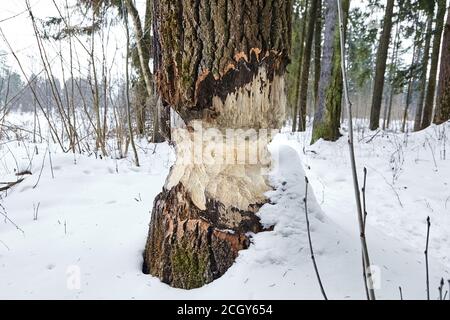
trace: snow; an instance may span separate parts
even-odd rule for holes
[[[258,212],[264,225],[275,225],[274,231],[257,233],[249,249],[241,251],[235,263],[224,276],[199,289],[185,290],[171,288],[157,279],[141,272],[142,258],[153,199],[161,189],[174,158],[173,150],[167,143],[155,145],[138,140],[141,168],[134,167],[131,157],[123,159],[105,158],[61,152],[57,145],[16,140],[11,136],[9,141],[0,141],[0,181],[15,181],[15,170],[29,169],[33,173],[2,196],[1,204],[9,217],[19,228],[0,215],[0,299],[235,299],[323,299],[310,256],[305,219],[305,172],[310,182],[307,201],[313,247],[319,271],[326,293],[330,299],[364,299],[360,244],[346,136],[335,143],[320,141],[309,147],[309,132],[293,134],[284,132],[276,136],[270,147],[275,166],[269,178],[274,189],[267,194],[272,201]],[[444,150],[449,147],[449,138],[443,139],[450,128],[449,123],[429,128],[421,132],[404,134],[358,130],[355,148],[361,182],[363,166],[367,168],[367,237],[370,255],[376,276],[376,294],[378,299],[399,299],[399,285],[405,299],[425,299],[426,295],[424,254],[427,216],[431,217],[430,251],[430,285],[432,298],[437,298],[440,278],[449,279],[450,245],[448,231],[450,224],[450,154],[444,158]],[[31,115],[14,115],[8,120],[26,126]],[[35,208],[39,205],[38,216],[34,219]]]

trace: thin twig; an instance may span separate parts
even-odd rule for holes
[[[325,300],[328,300],[327,296],[324,289],[319,273],[315,258],[313,249],[312,244],[310,229],[310,226],[308,214],[307,200],[308,192],[308,185],[309,183],[307,177],[305,176],[306,187],[305,188],[305,199],[304,197],[305,211],[306,221],[308,237],[309,244],[311,256],[313,263],[315,271],[320,287],[323,296]]]
[[[47,145],[47,149],[45,153],[44,154],[42,163],[41,168],[39,173],[38,178],[34,186],[33,185],[33,189],[35,189],[39,183],[43,170],[45,163],[46,155],[49,150]]]
[[[444,280],[445,279],[441,278],[440,284],[438,288],[439,292],[439,300],[443,300],[443,294]]]
[[[429,279],[429,272],[428,255],[429,237],[430,228],[431,224],[430,222],[430,218],[428,215],[427,220],[427,230],[426,243],[426,247],[424,252],[425,256],[426,268],[426,280],[427,296],[427,300],[430,300],[430,296]]]
[[[25,233],[13,220],[11,220],[7,214],[6,210],[2,204],[0,202],[0,207],[3,211],[2,213],[0,210],[0,214],[8,221],[18,230],[22,232],[22,234],[26,234]]]
[[[10,250],[10,249],[6,244],[6,243],[1,240],[0,239],[0,243],[1,243],[6,247],[9,252]]]
[[[348,141],[352,174],[358,218],[361,246],[365,268],[364,271],[366,273],[365,282],[368,286],[370,300],[376,300],[373,283],[372,274],[370,270],[370,261],[364,229],[364,219],[361,205],[361,201],[356,164],[354,149],[352,114],[352,106],[349,97],[345,58],[345,52],[344,29],[342,9],[340,0],[336,0],[338,7],[338,11],[340,38],[341,67],[343,82],[343,87],[344,99],[346,104],[348,116],[348,121],[349,125],[348,130]]]
[[[402,289],[401,286],[399,286],[400,298],[402,301],[403,299]]]
[[[24,178],[21,178],[13,182],[0,182],[0,184],[6,184],[6,186],[0,187],[0,192],[3,191],[5,191],[9,189],[17,184],[18,184],[24,180]]]
[[[365,166],[363,171],[364,175],[362,191],[362,195],[363,213],[364,215],[363,220],[363,224],[364,230],[365,232],[367,214],[366,207],[366,187],[367,173],[367,169]]]

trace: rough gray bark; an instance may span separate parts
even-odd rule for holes
[[[263,192],[270,189],[260,171],[269,167],[271,163],[244,163],[222,164],[214,161],[210,164],[185,162],[186,148],[202,136],[197,127],[213,128],[221,137],[227,129],[276,129],[282,126],[285,102],[284,75],[290,49],[291,1],[275,0],[269,2],[228,0],[208,0],[186,1],[159,0],[154,2],[154,65],[156,86],[164,105],[172,107],[182,119],[184,126],[172,131],[178,158],[170,173],[162,192],[155,199],[144,257],[144,270],[172,286],[189,289],[201,286],[221,276],[234,262],[239,250],[247,248],[249,244],[248,232],[262,231],[256,212],[267,200]],[[267,147],[263,145],[264,158],[270,158]],[[208,141],[208,146],[218,146],[218,141]],[[228,141],[224,146],[229,147]]]
[[[318,91],[318,102],[313,123],[312,144],[321,138],[325,140],[334,141],[340,137],[339,129],[340,125],[342,94],[342,78],[340,44],[340,39],[338,21],[338,9],[336,0],[325,0],[325,16],[324,37],[320,79]],[[344,28],[346,28],[349,8],[349,0],[344,0],[342,4],[344,17],[343,16]]]
[[[423,113],[421,125],[421,129],[428,127],[431,123],[435,96],[438,65],[442,34],[445,14],[446,8],[446,0],[438,0],[437,3],[436,25],[434,31],[433,46],[431,59],[430,72]]]
[[[299,109],[300,117],[298,127],[298,131],[305,131],[306,129],[307,102],[307,97],[309,80],[312,45],[314,36],[314,32],[315,24],[317,16],[317,8],[319,4],[319,0],[312,0],[308,16],[309,16],[306,30],[305,49],[304,49],[302,65],[299,102]]]
[[[296,80],[294,100],[293,121],[292,130],[294,133],[297,129],[297,120],[299,112],[299,105],[300,87],[302,71],[303,61],[304,54],[303,54],[305,47],[304,42],[306,29],[306,25],[308,8],[309,0],[304,0],[304,10],[302,18],[300,34],[300,48],[297,73]]]
[[[433,12],[428,15],[427,27],[426,30],[424,51],[422,61],[422,67],[420,80],[420,93],[416,109],[414,123],[414,131],[420,130],[422,118],[423,110],[423,106],[425,98],[427,78],[429,59],[430,52],[432,31],[433,17]]]
[[[382,129],[384,130],[389,127],[391,115],[392,107],[394,92],[394,76],[392,71],[389,78],[389,96],[386,98],[383,118],[383,122]],[[399,28],[399,21],[397,20],[396,24],[396,28],[395,39],[393,45],[393,49],[391,57],[391,61],[392,69],[395,70],[398,62],[397,56],[398,58],[399,40],[400,31]]]
[[[318,0],[318,3],[316,15],[316,24],[314,32],[314,113],[318,102],[318,90],[320,78],[321,58],[322,49],[321,45],[322,35],[322,0]]]
[[[435,124],[440,124],[450,119],[450,7],[447,14],[447,19],[444,31],[442,48],[440,69],[438,89],[436,103],[436,109],[434,121]]]
[[[409,70],[409,77],[407,89],[406,102],[403,114],[402,121],[401,132],[405,132],[409,109],[411,103],[413,91],[413,86],[415,79],[413,71],[414,71],[414,67],[417,63],[418,58],[420,49],[420,44],[418,39],[417,28],[415,26],[415,37],[413,47],[413,55]],[[417,27],[418,20],[418,14],[415,20]]]
[[[377,54],[375,70],[374,85],[372,100],[371,113],[370,118],[370,122],[369,126],[371,130],[376,130],[379,126],[379,122],[381,109],[382,97],[383,91],[387,57],[391,33],[394,2],[394,0],[387,0],[384,19],[383,24],[383,28],[379,43]]]

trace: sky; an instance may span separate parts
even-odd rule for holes
[[[22,63],[27,74],[35,73],[42,70],[42,65],[40,61],[38,47],[29,15],[26,9],[26,5],[25,0],[0,0],[0,27]],[[118,24],[107,33],[109,40],[106,49],[109,66],[112,66],[111,72],[118,74],[124,69],[125,46],[125,29],[122,24]],[[39,19],[44,19],[48,17],[58,17],[59,15],[54,3],[52,0],[29,0],[33,14]],[[52,70],[60,80],[62,76],[58,54],[60,48],[53,43],[46,42],[45,46],[50,61],[54,62],[56,66]],[[4,41],[0,38],[0,59],[4,58],[7,64],[19,73],[21,72],[16,61]],[[87,57],[82,46],[74,40],[74,45],[79,56],[80,64],[85,67]],[[135,2],[143,20],[145,8],[145,0],[139,0]],[[62,44],[63,57],[69,57],[69,47],[67,43]],[[99,38],[96,38],[96,51],[101,53],[101,48]],[[66,0],[54,0],[57,5],[63,8]],[[77,0],[67,0],[69,6],[75,3]]]

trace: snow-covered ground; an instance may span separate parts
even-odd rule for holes
[[[329,299],[364,299],[360,246],[346,137],[335,143],[321,141],[309,147],[309,134],[293,134],[286,132],[278,135],[270,146],[275,165],[270,179],[275,190],[269,193],[272,202],[259,211],[263,224],[276,224],[273,231],[256,234],[249,249],[241,252],[236,262],[223,277],[199,289],[189,290],[174,289],[141,272],[142,253],[146,238],[153,199],[161,189],[174,157],[172,150],[167,144],[152,145],[142,141],[138,143],[141,167],[135,167],[130,159],[102,159],[91,156],[59,152],[58,146],[18,141],[0,141],[0,182],[15,180],[14,171],[28,169],[33,173],[2,196],[0,211],[9,218],[0,215],[0,298],[117,299],[322,299],[310,256],[304,212],[305,172],[310,181],[308,205],[313,245],[320,274]],[[426,298],[424,254],[427,216],[431,217],[430,256],[430,281],[432,298],[437,298],[440,278],[449,279],[450,263],[450,153],[444,157],[444,149],[450,149],[449,137],[444,138],[450,127],[449,123],[414,134],[400,134],[357,131],[356,155],[361,179],[363,166],[367,168],[367,236],[371,260],[376,274],[377,297],[381,299],[398,299],[400,285],[405,299]],[[22,118],[16,115],[8,121],[20,122]]]

